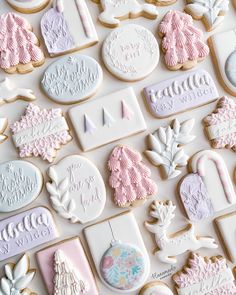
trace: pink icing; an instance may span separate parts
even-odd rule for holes
[[[180,289],[199,283],[202,281],[206,280],[215,276],[222,271],[228,269],[227,263],[225,259],[221,257],[222,258],[207,259],[195,253],[193,253],[191,258],[188,261],[188,267],[185,267],[183,272],[179,272],[173,276],[175,282]],[[205,295],[220,295],[224,294],[231,295],[235,295],[236,289],[232,278],[232,281],[226,283],[217,288],[209,292],[203,294]]]
[[[209,53],[209,49],[207,45],[201,40],[203,35],[202,31],[198,29],[193,26],[193,20],[191,16],[185,13],[178,11],[169,11],[165,16],[161,22],[159,28],[159,32],[164,36],[162,42],[162,47],[165,52],[165,61],[168,67],[173,67],[179,64],[183,64],[187,62],[205,58]]]
[[[76,268],[83,279],[87,282],[88,286],[88,292],[84,293],[87,295],[99,295],[95,280],[93,275],[89,264],[79,238],[74,238],[69,240],[68,240],[50,247],[38,252],[36,255],[38,264],[42,274],[46,287],[48,291],[49,295],[53,295],[54,286],[53,282],[54,274],[53,265],[53,261],[54,253],[58,250],[62,250],[66,257],[72,262],[74,267]]]
[[[37,45],[38,41],[35,35],[31,31],[31,27],[27,20],[18,15],[14,13],[7,13],[0,16],[0,68],[6,69],[19,64],[26,64],[32,62],[37,62],[43,60],[43,53]]]
[[[236,119],[236,105],[235,101],[227,97],[222,97],[219,101],[217,105],[217,109],[210,115],[207,116],[204,120],[206,126],[212,126],[221,123]],[[211,140],[212,146],[214,148],[226,148],[224,147],[231,148],[235,153],[236,151],[236,132],[232,132],[232,133],[225,135],[215,139]]]
[[[113,151],[109,159],[108,163],[108,167],[111,172],[111,175],[109,179],[109,183],[111,187],[115,189],[115,203],[119,206],[124,206],[132,204],[135,200],[144,199],[148,196],[155,194],[157,191],[157,187],[151,178],[151,172],[149,168],[142,162],[142,158],[140,153],[129,148],[124,146],[117,146]]]
[[[55,150],[59,149],[62,144],[68,143],[72,139],[67,129],[50,135],[39,138],[28,143],[24,144],[19,147],[19,153],[20,157],[28,157],[32,155],[36,157],[41,156],[45,160],[52,162],[55,156]],[[10,127],[13,134],[16,134],[24,130],[29,130],[45,122],[50,121],[57,118],[63,117],[61,109],[57,108],[57,109],[41,109],[37,106],[31,103],[27,107],[24,114],[19,121],[17,121],[13,124]]]

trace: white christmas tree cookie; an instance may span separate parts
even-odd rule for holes
[[[14,73],[18,72],[24,74],[32,71],[36,67],[41,66],[44,62],[44,54],[38,46],[38,40],[35,35],[32,31],[32,27],[26,19],[17,14],[10,12],[0,15],[0,24],[1,30],[0,35],[0,39],[5,40],[5,42],[1,45],[0,50],[0,66],[5,72],[10,73]]]
[[[56,165],[52,166],[48,169],[48,174],[51,180],[46,185],[48,191],[50,195],[50,200],[53,207],[58,214],[62,217],[69,220],[73,223],[79,222],[84,223],[91,221],[100,216],[104,208],[106,200],[106,191],[103,179],[100,173],[94,164],[84,157],[77,155],[71,155],[73,156],[68,156],[63,159]]]
[[[109,27],[115,27],[119,25],[121,20],[129,18],[136,18],[140,16],[143,16],[151,19],[155,19],[157,17],[158,13],[156,7],[150,4],[141,4],[136,0],[92,0],[95,2],[100,4],[102,8],[103,12],[99,15],[99,19],[102,24]]]
[[[50,0],[6,0],[14,9],[22,13],[34,13],[39,11],[45,8],[48,4]]]
[[[207,31],[209,31],[214,30],[217,26],[223,22],[225,14],[226,14],[229,8],[229,0],[222,0],[218,1],[212,0],[187,0],[187,4],[185,8],[185,11],[190,14],[191,14],[194,19],[198,20],[202,19],[206,27]]]
[[[195,136],[189,135],[194,125],[195,120],[193,119],[187,120],[181,123],[175,118],[170,126],[166,127],[161,127],[156,131],[152,134],[148,134],[148,147],[149,149],[145,151],[147,158],[156,166],[162,166],[164,173],[165,178],[170,179],[178,176],[182,172],[176,169],[177,167],[186,166],[189,158],[190,157],[186,154],[181,146],[189,143],[195,139]]]
[[[155,240],[159,250],[155,250],[155,256],[161,261],[166,263],[173,264],[177,263],[177,259],[176,256],[180,255],[188,251],[194,251],[200,248],[207,248],[214,249],[218,247],[213,238],[209,237],[203,237],[195,235],[195,229],[194,224],[188,224],[185,229],[170,235],[167,234],[167,230],[171,223],[171,220],[175,217],[174,212],[176,208],[171,201],[164,202],[154,201],[151,206],[150,216],[154,218],[154,222],[145,222],[145,225],[148,231],[149,231],[155,235]]]
[[[10,263],[6,264],[5,267],[5,276],[3,276],[0,280],[0,294],[3,295],[38,295],[35,293],[31,292],[28,288],[28,286],[33,279],[35,275],[36,271],[32,269],[30,269],[29,258],[25,253],[16,264]]]

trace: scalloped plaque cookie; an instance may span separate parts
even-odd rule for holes
[[[82,295],[82,294],[89,295],[97,295],[99,294],[94,276],[79,238],[76,237],[71,239],[65,240],[57,244],[55,244],[37,252],[36,256],[39,267],[48,292],[48,294],[63,294],[67,295],[71,294]]]
[[[215,100],[219,97],[218,91],[212,78],[209,73],[202,69],[198,69],[198,70],[187,73],[176,77],[144,88],[144,94],[148,107],[150,111],[155,117],[159,118],[163,118],[171,116],[178,113],[187,111],[201,106],[209,103]]]
[[[14,9],[22,13],[33,13],[37,12],[41,10],[47,6],[50,0],[6,0]]]
[[[95,2],[100,4],[102,8],[102,13],[100,13],[99,18],[100,22],[104,25],[110,27],[117,27],[120,23],[121,20],[129,18],[136,18],[140,16],[143,16],[149,18],[154,19],[157,17],[158,13],[156,7],[152,5],[148,4],[141,4],[136,0],[92,0]]]
[[[187,262],[187,265],[180,271],[173,276],[173,279],[176,285],[176,290],[179,295],[183,295],[202,294],[200,295],[221,294],[234,295],[236,292],[236,288],[234,282],[234,277],[231,270],[227,265],[226,259],[220,256],[215,256],[210,258],[206,257],[203,257],[193,252]]]
[[[43,160],[47,160],[48,162],[52,162],[56,156],[56,151],[63,145],[67,144],[72,138],[69,133],[69,128],[65,119],[62,114],[62,110],[58,108],[56,109],[41,109],[37,106],[31,103],[27,107],[23,115],[19,121],[17,121],[11,125],[12,137],[13,141],[15,145],[19,150],[19,154],[20,158],[33,156],[37,157],[40,156]]]
[[[0,164],[0,212],[10,212],[21,208],[31,203],[37,198],[41,191],[43,184],[43,178],[41,173],[39,169],[34,165],[26,161],[16,160],[14,161],[10,161]]]
[[[0,221],[0,261],[1,261],[26,251],[53,240],[57,238],[59,235],[50,210],[45,207],[36,207],[29,210],[7,218]]]
[[[86,0],[53,0],[53,7],[45,13],[41,20],[41,30],[43,38],[49,54],[51,57],[64,54],[91,46],[98,42],[98,38],[95,27],[92,20],[91,16],[86,4]]]
[[[94,220],[101,214],[104,208],[106,200],[106,191],[103,179],[100,173],[94,164],[84,157],[77,155],[73,155],[71,156],[67,156],[58,163],[48,169],[48,174],[50,178],[50,182],[47,183],[47,189],[50,195],[51,203],[53,207],[61,217],[68,219],[73,223],[79,222],[84,223]]]
[[[159,61],[159,46],[153,34],[148,30],[140,25],[132,24],[128,24],[111,32],[105,40],[102,49],[102,56],[104,63],[107,68],[113,75],[122,80],[131,82],[143,79],[150,74],[156,67]]]
[[[69,115],[77,136],[82,147],[83,151],[91,150],[106,144],[146,130],[146,124],[136,97],[133,88],[129,87],[94,100],[87,102],[71,108],[69,111]]]
[[[209,139],[213,148],[228,148],[235,152],[236,152],[236,104],[234,100],[227,97],[223,97],[217,102],[217,106],[215,111],[204,119],[205,129]]]
[[[103,78],[103,73],[101,67],[96,60],[88,56],[79,54],[74,54],[76,55],[66,56],[58,60],[49,66],[46,70],[44,74],[43,79],[41,83],[43,89],[50,99],[58,103],[65,104],[70,104],[79,102],[88,98],[95,94],[102,82]]]

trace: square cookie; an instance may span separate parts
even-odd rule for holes
[[[48,247],[40,251],[36,254],[37,261],[43,278],[49,295],[55,294],[56,289],[61,288],[60,283],[60,279],[64,279],[60,276],[64,275],[60,271],[64,264],[66,271],[70,275],[66,281],[68,289],[73,287],[72,285],[76,285],[78,294],[81,292],[85,292],[86,295],[99,295],[98,291],[94,277],[85,253],[82,245],[79,238],[75,237],[76,238],[69,239],[57,244]]]

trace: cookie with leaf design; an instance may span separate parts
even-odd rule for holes
[[[190,119],[185,121],[181,123],[175,118],[170,125],[166,127],[161,127],[157,129],[154,133],[148,135],[148,150],[144,151],[147,157],[155,166],[162,166],[165,178],[170,179],[178,176],[182,172],[176,169],[179,167],[186,166],[188,162],[189,156],[185,152],[182,147],[182,146],[187,144],[194,140],[195,136],[190,134],[194,125],[195,119]]]
[[[97,167],[86,158],[78,155],[72,155],[66,157],[59,162],[48,169],[48,175],[51,181],[46,184],[47,189],[49,193],[52,206],[57,213],[62,217],[69,220],[73,223],[85,223],[93,220],[100,216],[104,208],[106,200],[106,191],[103,179]]]

